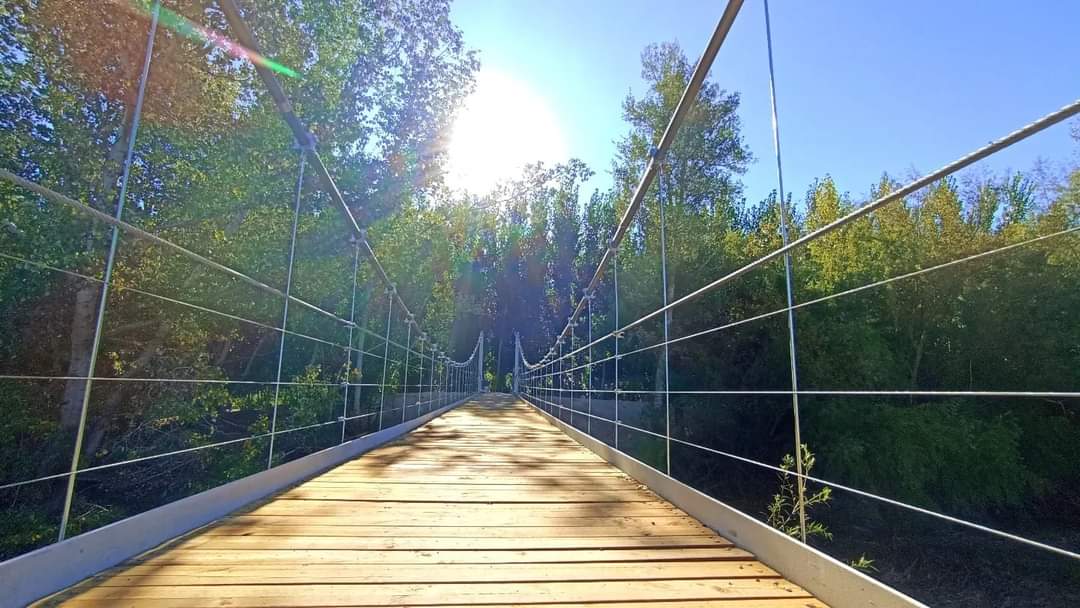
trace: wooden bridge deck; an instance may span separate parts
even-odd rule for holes
[[[484,396],[437,419],[399,440],[342,465],[254,506],[51,598],[46,604],[129,606],[316,606],[593,604],[646,607],[721,606],[729,608],[826,608],[821,602],[571,440],[525,404],[505,396]]]

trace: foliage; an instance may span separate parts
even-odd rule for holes
[[[373,429],[373,414],[419,382],[419,367],[393,345],[415,340],[362,256],[353,301],[354,255],[346,224],[309,168],[300,195],[292,294],[355,323],[355,330],[302,306],[291,306],[283,341],[281,300],[148,242],[121,238],[97,369],[89,370],[89,353],[110,231],[75,212],[0,182],[0,364],[3,374],[67,378],[0,382],[0,482],[63,473],[70,464],[87,374],[110,378],[92,386],[82,467],[104,465],[200,446],[212,447],[79,475],[71,531],[85,530],[263,469],[276,401],[275,464]],[[816,449],[803,455],[820,477],[989,523],[1076,519],[1080,474],[1072,454],[1080,434],[1080,403],[1066,398],[929,396],[934,391],[1073,391],[1080,382],[1080,252],[1075,235],[1049,236],[1080,225],[1080,170],[1059,183],[1025,171],[942,180],[793,252],[795,299],[806,304],[795,313],[800,387],[820,392],[899,391],[894,395],[817,394],[800,397],[803,435]],[[574,159],[530,166],[486,196],[465,199],[446,190],[440,178],[446,127],[471,84],[478,62],[450,21],[445,0],[298,2],[252,0],[243,7],[265,52],[303,75],[284,84],[347,201],[420,324],[456,358],[466,356],[483,330],[492,390],[511,387],[515,331],[532,361],[542,355],[587,287],[691,73],[691,63],[675,43],[649,46],[642,55],[643,89],[621,105],[628,131],[618,141],[610,189],[586,193],[581,186],[597,169]],[[162,29],[135,153],[124,220],[277,287],[285,284],[299,161],[291,136],[249,64]],[[779,247],[782,220],[798,238],[899,187],[887,174],[875,184],[841,184],[824,174],[781,214],[776,193],[749,201],[740,179],[753,157],[741,133],[738,96],[708,79],[617,254],[618,310],[612,265],[600,279],[589,325],[579,325],[574,345],[625,324]],[[4,167],[104,212],[113,214],[148,20],[144,14],[73,0],[11,0],[0,12],[0,157]],[[741,276],[672,312],[671,336],[716,330],[670,345],[670,378],[664,378],[659,317],[621,335],[619,373],[620,390],[778,391],[790,386],[783,266],[774,262]],[[680,438],[792,470],[790,396],[673,395],[671,429]],[[55,539],[64,479],[1,492],[0,553],[10,555]],[[721,457],[711,457],[707,483],[749,496],[754,511],[771,495],[770,520],[790,534],[799,502],[791,476],[757,481]],[[623,422],[650,430],[667,423],[661,398],[621,401]],[[227,27],[213,2],[182,0],[169,4],[179,13],[216,31]],[[667,456],[662,442],[623,431],[620,448],[660,467]],[[616,389],[612,361],[562,379],[575,388]],[[843,541],[840,500],[815,516],[813,534]],[[662,293],[659,208],[665,209],[668,294]],[[1042,236],[1044,240],[945,268],[938,265]],[[593,358],[612,357],[613,338],[594,344]],[[808,496],[809,505],[829,504],[827,488]],[[280,350],[283,386],[273,390]]]
[[[848,562],[850,566],[858,570],[868,573],[873,572],[877,572],[878,568],[874,564],[876,560],[869,559],[863,554],[857,558]]]
[[[786,454],[778,467],[784,472],[778,474],[779,488],[767,508],[767,524],[795,538],[802,538],[802,529],[801,516],[805,513],[806,540],[819,536],[827,540],[832,540],[832,533],[823,523],[811,519],[810,512],[813,507],[827,505],[832,498],[832,489],[826,486],[814,492],[807,494],[804,483],[800,484],[794,473],[796,469],[795,457],[790,454]],[[806,444],[800,444],[803,475],[810,475],[815,463],[815,457]]]
[[[342,395],[341,379],[368,386],[381,381],[387,302],[372,267],[361,264],[353,302],[353,248],[341,217],[309,170],[302,189],[291,294],[346,319],[356,314],[357,332],[299,305],[290,308],[285,338],[275,329],[283,320],[282,300],[151,243],[123,235],[120,239],[96,369],[89,359],[110,229],[4,182],[0,186],[0,249],[8,256],[0,260],[1,366],[3,373],[69,379],[3,382],[0,465],[4,483],[67,471],[84,397],[90,394],[82,469],[141,457],[146,461],[79,475],[69,532],[76,533],[265,468],[271,415],[277,403],[277,430],[305,429],[278,436],[273,462],[293,459],[369,430],[381,395],[363,386]],[[443,135],[478,66],[441,1],[273,3],[256,1],[241,6],[265,53],[302,73],[284,84],[353,212],[365,224],[423,326],[441,343],[451,342],[456,286],[471,252],[455,231],[471,219],[424,199],[438,187]],[[284,286],[298,161],[292,137],[250,64],[163,26],[158,29],[122,219],[273,286]],[[100,210],[114,214],[149,27],[149,3],[16,0],[0,9],[0,117],[3,167]],[[54,539],[64,493],[63,478],[2,491],[4,556]],[[229,38],[225,17],[211,1],[179,0],[166,7]],[[402,352],[391,351],[386,378],[398,401],[404,389]],[[404,323],[393,317],[391,340],[405,342]],[[282,350],[281,391],[273,391],[279,343]],[[351,342],[363,352],[347,363],[341,346]],[[161,457],[165,453],[208,445],[216,447]],[[420,384],[415,357],[408,384]],[[83,376],[108,377],[87,389]],[[356,420],[337,425],[343,408]]]

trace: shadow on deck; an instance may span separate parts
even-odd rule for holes
[[[580,604],[593,603],[616,606],[724,606],[730,608],[825,608],[824,604],[576,443],[522,402],[505,395],[483,395],[395,441],[79,585],[42,603],[113,606],[343,606]]]

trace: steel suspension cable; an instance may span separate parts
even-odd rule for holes
[[[798,497],[797,504],[800,538],[803,543],[807,541],[806,491],[803,479],[804,466],[798,393],[798,375],[796,329],[794,310],[792,253],[784,253],[785,289],[787,309],[787,330],[793,423],[794,445],[794,459],[798,476],[796,480]],[[768,67],[772,128],[778,189],[777,195],[782,243],[786,247],[789,243],[789,217],[783,180],[780,136],[769,4],[767,0],[763,1]],[[665,353],[670,346],[665,345]],[[669,338],[665,334],[665,342]]]
[[[1026,125],[922,177],[914,179],[903,186],[856,209],[826,225],[798,238],[687,294],[597,339],[601,341],[612,336],[616,331],[624,332],[679,306],[695,300],[725,284],[811,242],[845,226],[888,204],[899,201],[917,191],[995,153],[1005,149],[1069,118],[1080,114],[1080,100],[1077,100]]]
[[[302,198],[307,152],[306,148],[300,148],[300,154],[293,218],[291,230],[289,256],[288,254],[285,293],[281,326],[282,330],[288,327],[289,299],[291,292],[296,240]],[[279,406],[279,401],[282,371],[286,340],[286,335],[283,331],[280,337],[275,386],[273,396],[269,446],[267,464],[267,469],[272,468],[276,425]]]
[[[142,111],[159,21],[161,8],[159,0],[155,0],[152,10],[151,21],[139,81],[132,122],[128,134],[118,197],[113,220],[120,223],[125,209],[135,142],[140,124]],[[93,382],[88,379],[83,387],[80,411],[68,478],[57,541],[63,541],[66,535],[75,488],[76,477],[82,450]],[[94,375],[101,343],[112,275],[115,265],[120,236],[117,226],[113,224],[96,315],[96,321],[87,364],[88,375]]]
[[[804,482],[814,482],[910,511],[1010,540],[1080,561],[1080,553],[980,524],[894,499],[815,476],[803,474]],[[674,437],[672,441],[679,444],[770,470],[786,476],[798,476],[796,472],[770,464]],[[622,421],[603,420],[616,423],[616,433],[619,427],[628,429],[661,439],[666,438],[663,434],[627,424]],[[650,464],[641,463],[661,474],[667,475]],[[547,406],[566,409],[555,403],[547,402]],[[619,451],[625,456],[638,461],[632,455]]]

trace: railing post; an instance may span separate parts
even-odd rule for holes
[[[574,379],[574,344],[576,320],[573,319],[568,323],[570,331],[570,343],[569,347],[570,353],[570,359],[569,363],[570,373],[568,380],[570,385],[569,392],[570,424],[573,427],[575,410],[574,409],[574,388],[575,384]]]
[[[405,355],[404,369],[402,377],[402,409],[401,422],[404,423],[406,419],[406,405],[408,389],[408,368],[411,351],[411,334],[414,321],[414,316],[410,313],[407,317],[406,321],[407,329],[407,335],[405,347]]]
[[[666,473],[671,476],[671,422],[670,399],[669,364],[669,328],[671,316],[671,311],[667,310],[668,300],[668,282],[666,248],[666,222],[664,204],[662,195],[663,185],[663,159],[658,157],[654,150],[654,158],[658,160],[657,203],[659,211],[662,288],[663,295],[662,302],[664,307],[663,328],[664,392],[665,420],[665,437]]]
[[[110,285],[119,243],[119,226],[113,225],[111,232],[111,237],[97,310],[97,318],[90,350],[79,418],[73,450],[70,471],[68,475],[57,541],[65,540],[84,438],[90,399],[103,330]],[[125,207],[135,142],[141,119],[141,115],[160,15],[160,1],[155,0],[153,7],[150,27],[138,87],[122,170],[120,185],[114,216],[118,220],[122,219]]]
[[[559,358],[558,392],[558,397],[557,397],[559,409],[558,414],[559,419],[562,420],[563,414],[562,396],[564,389],[564,362],[562,358],[562,342],[563,340],[561,334],[557,339],[559,350],[558,354]]]
[[[272,467],[275,440],[276,436],[276,424],[279,406],[283,361],[286,343],[289,307],[291,296],[291,287],[295,253],[296,236],[302,199],[302,193],[308,146],[302,144],[300,152],[300,159],[291,232],[282,320],[280,331],[279,352],[274,388],[267,463],[267,469]]]
[[[435,358],[435,347],[434,343],[429,343],[431,354],[430,358],[429,387],[429,393],[426,401],[425,402],[428,407],[428,411],[432,411],[432,401],[434,397]]]
[[[614,306],[613,322],[614,330],[614,383],[613,387],[614,401],[614,447],[618,451],[619,441],[619,428],[620,424],[619,409],[619,342],[621,335],[621,328],[619,324],[618,275],[618,247],[612,243],[609,248],[612,255]]]
[[[788,329],[788,342],[793,419],[794,441],[794,457],[796,465],[800,535],[802,542],[806,544],[807,534],[805,499],[805,485],[799,410],[796,329],[794,314],[793,275],[793,260],[789,250],[784,255],[785,281]],[[788,213],[783,182],[778,114],[773,59],[770,18],[768,0],[763,0],[769,69],[769,79],[773,134],[778,184],[778,197],[782,243],[786,247],[789,243]]]
[[[477,367],[475,371],[477,375],[477,393],[482,392],[483,386],[483,376],[484,354],[484,333],[481,331],[479,336],[478,357]]]
[[[418,338],[418,351],[417,351],[419,363],[417,403],[415,405],[417,409],[416,414],[418,418],[421,414],[421,404],[423,384],[424,358],[424,348],[423,346],[426,340],[426,334],[422,332]]]
[[[588,350],[587,359],[588,365],[586,369],[588,373],[587,398],[587,434],[591,435],[592,407],[591,409],[593,380],[592,353],[593,348],[592,343],[592,303],[593,295],[590,293],[586,294],[587,302],[587,320],[588,326],[587,330]]]
[[[358,240],[355,245],[354,260],[352,271],[352,286],[350,306],[349,326],[347,360],[345,372],[343,407],[341,419],[341,436],[340,443],[344,443],[345,439],[348,414],[349,392],[352,375],[353,342],[355,323],[355,311],[358,267],[360,252],[360,246]],[[360,393],[362,387],[358,386],[356,391]],[[362,354],[358,359],[362,362]]]
[[[561,410],[556,410],[556,402],[557,398],[556,387],[556,381],[561,383],[561,379],[557,374],[555,369],[556,365],[554,361],[550,361],[547,365],[547,370],[546,377],[548,388],[548,394],[547,407],[550,414],[561,417]]]
[[[515,331],[515,355],[512,390],[514,395],[518,395],[520,386],[519,379],[519,371],[521,367],[520,364],[522,357],[520,342],[520,335]]]
[[[380,387],[380,402],[378,418],[378,430],[382,430],[383,426],[383,416],[385,400],[387,367],[388,363],[389,345],[389,339],[391,331],[392,317],[394,298],[394,287],[386,288],[386,293],[388,296],[388,310],[384,344],[384,362]]]

